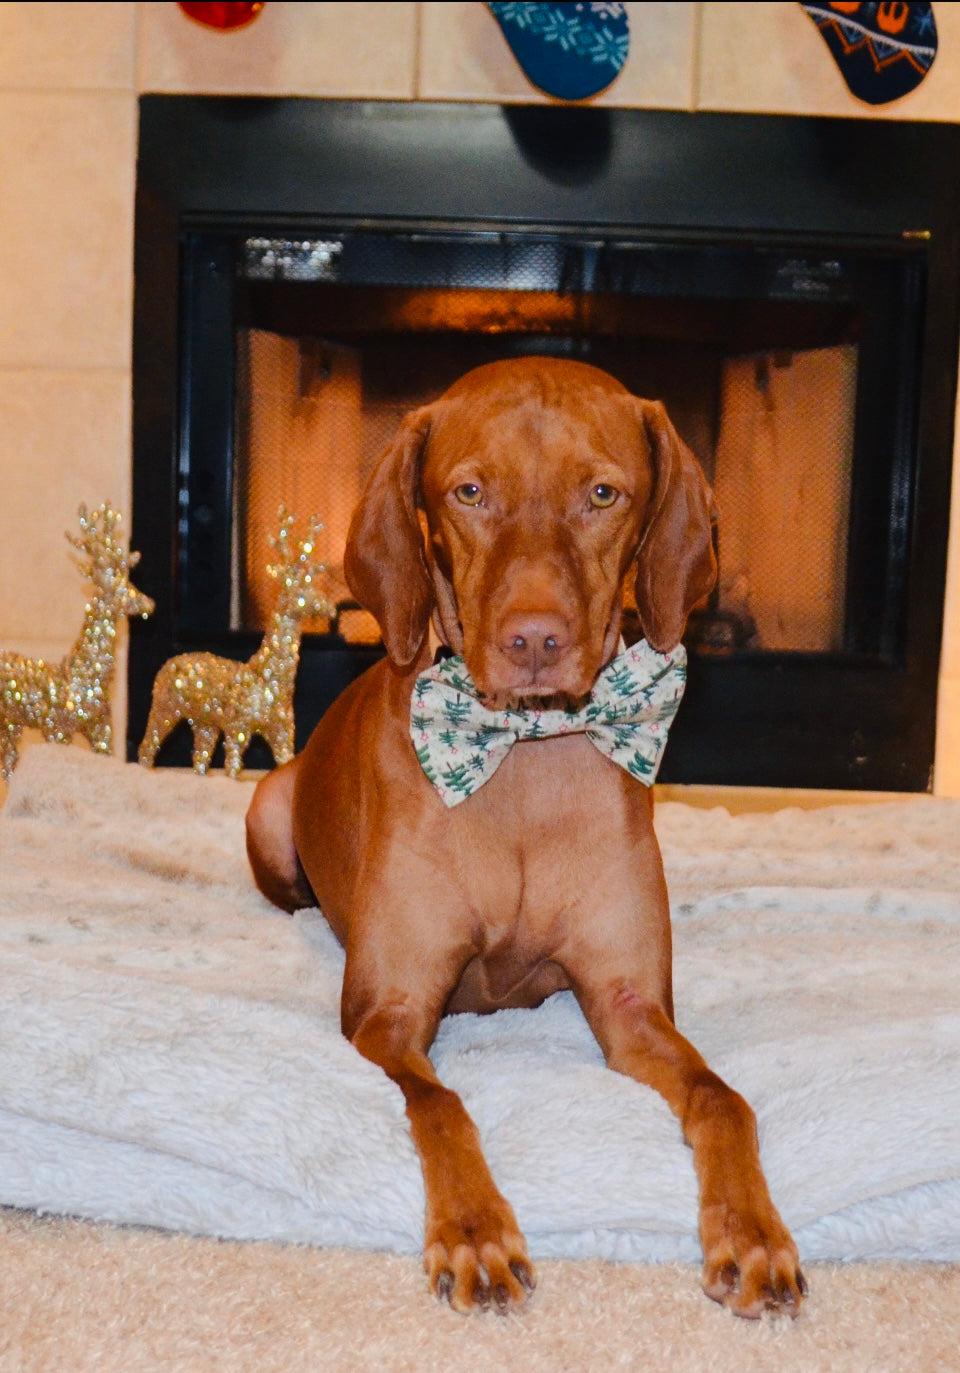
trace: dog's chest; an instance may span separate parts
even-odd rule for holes
[[[566,939],[571,922],[595,918],[611,890],[611,875],[630,868],[637,827],[649,813],[646,791],[603,756],[582,736],[517,744],[491,781],[450,813],[452,900],[470,922],[471,939],[478,951],[460,986],[483,1010],[506,1004],[529,1005],[568,984],[553,959]]]

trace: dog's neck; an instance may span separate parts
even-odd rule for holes
[[[441,657],[453,652],[442,638],[438,632],[433,618],[430,619],[428,630],[428,637],[427,644],[430,661],[434,662],[438,660],[438,650],[445,650]]]

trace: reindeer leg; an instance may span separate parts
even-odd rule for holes
[[[291,760],[295,754],[294,741],[294,728],[292,719],[284,717],[275,722],[274,726],[265,737],[271,749],[275,762],[279,766]]]
[[[108,754],[112,752],[112,726],[108,719],[97,719],[90,722],[84,732],[94,751]]]
[[[14,721],[7,721],[0,732],[0,774],[4,781],[8,781],[12,775],[18,760],[18,749],[23,727]]]
[[[239,777],[243,764],[243,750],[236,735],[232,731],[224,733],[224,747],[225,751],[224,770],[230,777],[235,778]]]
[[[151,767],[172,725],[165,729],[163,727],[164,710],[159,707],[155,699],[152,704],[145,732],[138,751],[138,761],[145,767]],[[174,722],[179,723],[179,714]]]
[[[62,714],[52,709],[41,718],[35,721],[27,719],[28,725],[34,725],[39,728],[46,743],[68,743],[72,742],[74,731],[71,723],[63,723]]]
[[[219,726],[200,725],[194,727],[193,770],[202,775],[207,773],[220,731]]]

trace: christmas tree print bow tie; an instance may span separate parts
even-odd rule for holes
[[[613,659],[599,675],[586,705],[575,711],[557,709],[491,710],[483,704],[462,657],[450,657],[419,674],[412,694],[411,735],[419,763],[447,807],[458,805],[491,777],[517,741],[584,733],[597,749],[646,786],[653,783],[686,680],[686,654],[682,644],[663,655],[642,640]]]

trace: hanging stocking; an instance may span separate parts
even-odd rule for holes
[[[264,0],[252,0],[248,3],[244,3],[240,0],[212,0],[208,3],[189,3],[185,0],[181,0],[179,7],[191,18],[207,27],[223,31],[228,31],[243,27],[253,21],[263,8]]]
[[[497,21],[507,42],[529,81],[547,94],[563,100],[576,101],[595,95],[611,84],[622,68],[629,49],[628,17],[623,3],[589,3],[585,0],[581,3],[489,3],[488,7]]]
[[[802,7],[819,29],[850,91],[859,99],[873,105],[889,103],[909,93],[923,80],[933,63],[937,49],[937,31],[931,3],[907,3],[897,0],[893,3],[802,3]]]

